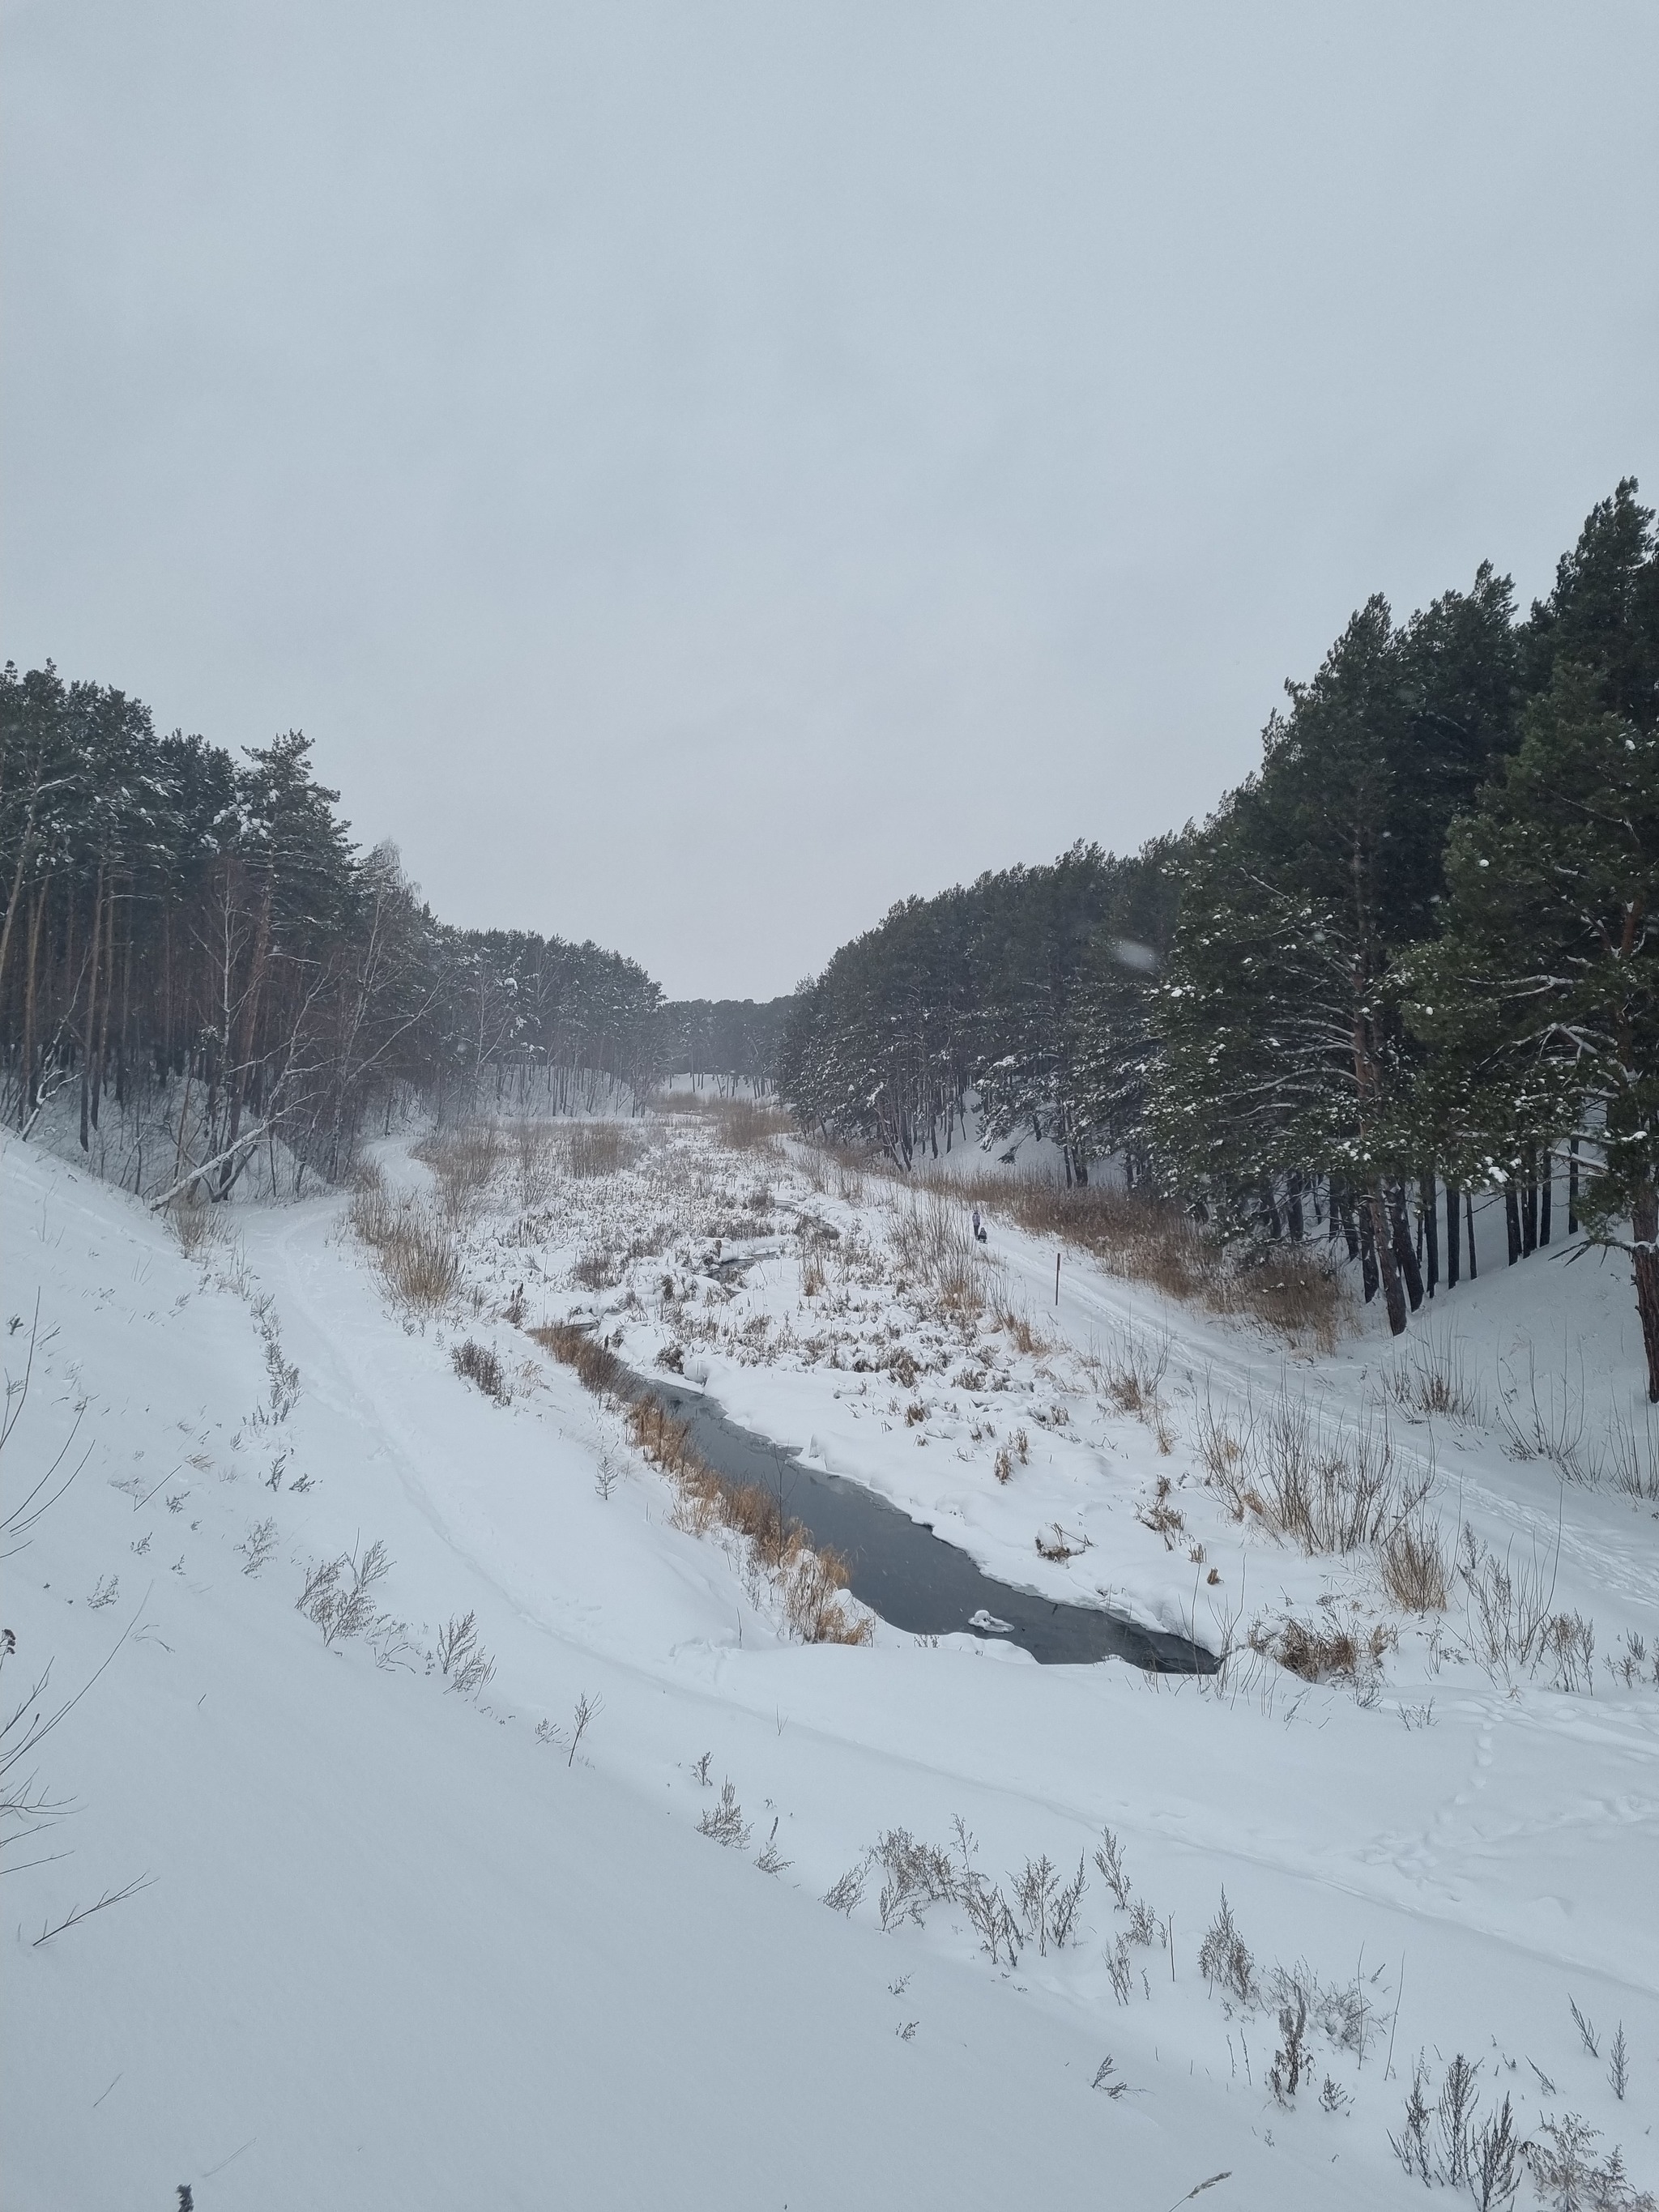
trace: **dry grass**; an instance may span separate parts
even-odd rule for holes
[[[438,1209],[447,1221],[461,1225],[474,1219],[504,1152],[501,1132],[487,1123],[472,1121],[433,1135],[413,1147],[414,1155],[431,1168],[438,1182]]]
[[[371,1251],[393,1300],[416,1310],[434,1311],[445,1305],[456,1292],[460,1280],[460,1257],[449,1223],[411,1199],[396,1200],[387,1192],[378,1172],[370,1170],[360,1175],[351,1203],[349,1218],[355,1232]]]
[[[457,1373],[501,1404],[509,1403],[511,1395],[499,1357],[493,1348],[468,1339],[452,1351],[452,1360]]]
[[[850,1619],[840,1601],[848,1578],[845,1563],[832,1549],[811,1547],[799,1524],[787,1518],[777,1497],[759,1486],[727,1484],[705,1462],[691,1443],[689,1425],[675,1419],[658,1400],[647,1395],[629,1407],[629,1432],[647,1459],[667,1474],[676,1488],[675,1524],[689,1534],[703,1534],[720,1525],[742,1540],[778,1595],[787,1626],[802,1643],[867,1644],[872,1633],[869,1618]]]
[[[902,1285],[929,1291],[946,1315],[957,1321],[970,1321],[983,1310],[998,1273],[981,1258],[959,1206],[935,1195],[924,1202],[915,1199],[895,1209],[888,1237]]]
[[[1239,1261],[1178,1205],[1143,1192],[1127,1192],[1103,1183],[1066,1187],[1042,1176],[978,1175],[940,1184],[959,1202],[1010,1218],[1030,1234],[1087,1249],[1109,1273],[1150,1284],[1174,1299],[1204,1304],[1212,1311],[1259,1322],[1297,1341],[1310,1341],[1321,1350],[1333,1349],[1341,1332],[1343,1298],[1339,1279],[1316,1248],[1281,1245]]]
[[[185,1258],[194,1257],[206,1245],[217,1239],[221,1224],[212,1204],[195,1201],[189,1193],[170,1203],[166,1211],[166,1221]]]
[[[1328,1419],[1306,1399],[1282,1390],[1265,1413],[1253,1413],[1242,1435],[1231,1423],[1217,1419],[1206,1401],[1198,1418],[1199,1451],[1208,1481],[1226,1498],[1237,1520],[1250,1514],[1279,1535],[1297,1541],[1309,1555],[1345,1552],[1382,1541],[1415,1514],[1431,1485],[1431,1477],[1407,1478],[1398,1469],[1385,1420],[1364,1419],[1353,1427]]]
[[[781,1109],[750,1098],[736,1097],[714,1102],[714,1118],[719,1141],[730,1149],[746,1152],[769,1146],[775,1139],[788,1133],[794,1127],[791,1117]]]
[[[1437,1522],[1420,1516],[1401,1521],[1387,1537],[1379,1552],[1379,1565],[1384,1589],[1391,1601],[1404,1611],[1418,1613],[1444,1611],[1448,1605],[1452,1574],[1452,1561]]]
[[[1643,1427],[1638,1431],[1634,1416],[1628,1416],[1615,1408],[1608,1425],[1607,1468],[1613,1487],[1637,1500],[1659,1502],[1659,1444],[1651,1413],[1644,1410]]]
[[[1287,1617],[1271,1626],[1257,1624],[1248,1638],[1252,1648],[1309,1683],[1343,1679],[1362,1686],[1375,1682],[1382,1658],[1395,1641],[1393,1631],[1379,1624],[1366,1635],[1332,1620],[1311,1622]]]
[[[563,1134],[563,1148],[569,1174],[578,1179],[612,1176],[635,1165],[645,1146],[641,1132],[616,1121],[595,1121],[574,1122]]]
[[[1483,1419],[1482,1395],[1461,1343],[1449,1330],[1433,1331],[1416,1337],[1385,1371],[1382,1382],[1389,1395],[1409,1413],[1474,1422]]]
[[[526,1333],[562,1363],[573,1368],[586,1388],[597,1395],[614,1398],[621,1395],[626,1370],[616,1354],[588,1331],[569,1323],[553,1323],[532,1328]]]

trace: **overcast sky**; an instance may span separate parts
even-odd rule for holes
[[[1492,556],[1528,599],[1621,473],[1659,495],[1659,6],[1557,4],[958,4],[591,0],[39,2],[4,9],[3,653],[136,691],[157,719],[237,746],[300,726],[365,842],[388,836],[444,916],[593,938],[633,954],[676,995],[771,995],[902,897],[1090,838],[1121,849],[1207,809],[1251,764],[1284,677],[1309,672],[1355,605],[1381,588],[1401,615]]]

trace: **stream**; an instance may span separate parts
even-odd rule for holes
[[[1209,1674],[1217,1670],[1214,1654],[1179,1635],[1147,1628],[1097,1607],[1063,1602],[992,1579],[962,1550],[856,1481],[804,1466],[794,1455],[732,1422],[711,1399],[690,1389],[638,1376],[637,1395],[653,1398],[690,1429],[691,1443],[717,1477],[734,1486],[756,1485],[781,1499],[784,1512],[800,1523],[815,1547],[834,1548],[848,1564],[851,1594],[896,1629],[922,1637],[967,1632],[1018,1644],[1041,1663],[1088,1663],[1113,1656],[1157,1673]]]

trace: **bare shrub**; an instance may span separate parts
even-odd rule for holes
[[[357,1549],[319,1565],[309,1571],[296,1607],[320,1628],[325,1647],[359,1636],[372,1626],[377,1616],[373,1591],[392,1565],[383,1542],[377,1540],[360,1554]]]
[[[1645,1638],[1636,1631],[1626,1630],[1616,1657],[1610,1655],[1603,1661],[1610,1676],[1627,1687],[1650,1685],[1659,1689],[1659,1649],[1656,1649],[1650,1658]]]
[[[256,1575],[268,1560],[276,1546],[277,1532],[275,1520],[268,1518],[254,1525],[239,1548],[244,1558],[243,1574],[250,1576]]]
[[[925,1200],[915,1198],[896,1209],[888,1235],[894,1261],[902,1280],[931,1292],[945,1312],[958,1319],[975,1316],[985,1306],[991,1271],[981,1260],[961,1204],[934,1195]]]
[[[470,1611],[465,1617],[451,1618],[437,1638],[436,1656],[447,1687],[466,1696],[477,1696],[494,1676],[496,1662],[479,1644],[475,1614]]]
[[[769,1875],[776,1875],[788,1869],[794,1863],[782,1856],[777,1845],[776,1838],[779,1819],[775,1817],[772,1828],[766,1843],[757,1855],[755,1863],[758,1870]]]
[[[1637,2190],[1627,2178],[1620,2149],[1616,2146],[1603,2160],[1596,2159],[1592,2148],[1600,2134],[1577,2114],[1565,2114],[1559,2120],[1546,2119],[1540,2124],[1538,2138],[1524,2148],[1538,2197],[1553,2212],[1655,2212],[1656,2200],[1650,2192]]]
[[[1094,1863],[1115,1899],[1115,1910],[1127,1911],[1131,1897],[1131,1888],[1123,1863],[1121,1846],[1113,1831],[1106,1827],[1103,1832],[1103,1839],[1094,1854]]]
[[[955,1872],[948,1853],[915,1839],[906,1828],[890,1829],[878,1838],[872,1857],[883,1869],[884,1882],[878,1902],[878,1913],[883,1931],[890,1932],[908,1918],[921,1925],[928,1905],[951,1899],[957,1894]]]
[[[717,1804],[706,1809],[698,1822],[698,1832],[727,1847],[746,1848],[752,1832],[744,1821],[741,1807],[736,1798],[734,1785],[729,1778],[724,1781]]]
[[[1520,2162],[1527,2147],[1517,2142],[1508,2097],[1484,2128],[1475,2128],[1475,2112],[1480,2105],[1480,2064],[1457,2051],[1434,2102],[1429,2105],[1430,2069],[1420,2052],[1413,2067],[1401,2135],[1389,2135],[1394,2154],[1417,2180],[1472,2192],[1476,2204],[1493,2208],[1512,2199],[1520,2181]]]
[[[452,1358],[457,1374],[474,1383],[489,1396],[503,1405],[509,1403],[511,1395],[499,1357],[493,1347],[484,1346],[469,1338],[453,1350]]]
[[[1253,1413],[1242,1441],[1208,1410],[1200,1422],[1200,1452],[1212,1483],[1225,1495],[1237,1518],[1250,1513],[1277,1534],[1299,1543],[1309,1555],[1345,1552],[1379,1541],[1419,1509],[1431,1486],[1432,1476],[1406,1477],[1398,1470],[1386,1420],[1366,1418],[1353,1426],[1328,1417],[1307,1400],[1282,1388],[1265,1413]]]
[[[1444,1417],[1464,1422],[1476,1422],[1483,1418],[1483,1395],[1470,1369],[1462,1341],[1448,1329],[1416,1336],[1383,1372],[1382,1385],[1391,1397],[1407,1411],[1425,1417]]]
[[[1462,1531],[1457,1573],[1465,1588],[1466,1640],[1470,1655],[1490,1672],[1507,1675],[1518,1668],[1532,1674],[1550,1650],[1571,1641],[1571,1632],[1556,1631],[1552,1607],[1554,1577],[1539,1557],[1518,1563],[1507,1555],[1500,1560],[1466,1523]]]
[[[1595,1638],[1593,1624],[1576,1612],[1554,1614],[1545,1627],[1544,1653],[1553,1661],[1553,1687],[1566,1693],[1589,1693],[1593,1688],[1593,1664]]]
[[[583,1736],[603,1708],[603,1699],[583,1692],[580,1693],[574,1709],[567,1765],[571,1767]]]
[[[849,1917],[864,1898],[870,1860],[867,1855],[857,1866],[842,1874],[825,1893],[822,1900],[825,1905]]]
[[[1644,1412],[1643,1429],[1638,1432],[1634,1418],[1615,1408],[1610,1419],[1607,1437],[1607,1468],[1612,1486],[1639,1502],[1659,1502],[1659,1438],[1656,1437],[1651,1412]]]
[[[1154,1499],[1136,1508],[1135,1518],[1142,1524],[1163,1538],[1166,1550],[1173,1549],[1176,1537],[1184,1532],[1186,1523],[1182,1510],[1170,1502],[1172,1486],[1169,1476],[1162,1475],[1158,1478]]]
[[[1437,1522],[1423,1516],[1401,1521],[1389,1534],[1379,1551],[1379,1565],[1385,1590],[1393,1602],[1405,1611],[1419,1613],[1446,1610],[1452,1576],[1450,1552]]]
[[[1239,1931],[1223,1887],[1219,1908],[1200,1945],[1198,1961],[1200,1972],[1208,1984],[1222,1989],[1243,2005],[1255,2002],[1259,1995],[1255,1961]]]
[[[1267,2075],[1267,2084],[1277,2102],[1292,2103],[1304,2075],[1311,2063],[1306,2049],[1307,2006],[1305,1993],[1297,1988],[1279,2007],[1278,2015],[1280,2039]]]
[[[1167,1332],[1152,1337],[1141,1329],[1127,1325],[1114,1332],[1098,1364],[1103,1386],[1119,1413],[1132,1413],[1157,1436],[1161,1451],[1169,1451],[1172,1439],[1164,1408],[1164,1377],[1170,1368],[1170,1340]]]
[[[1076,1875],[1066,1883],[1045,1854],[1035,1861],[1028,1858],[1019,1876],[1010,1876],[1028,1940],[1036,1943],[1041,1956],[1051,1947],[1060,1949],[1072,1939],[1085,1883],[1084,1861],[1080,1855]]]
[[[1577,1386],[1567,1375],[1539,1376],[1533,1347],[1528,1343],[1524,1383],[1506,1368],[1496,1408],[1507,1452],[1518,1460],[1543,1458],[1574,1483],[1589,1486],[1597,1482],[1602,1471],[1601,1455],[1588,1434],[1587,1395],[1581,1374]]]
[[[1114,1993],[1120,2004],[1127,2005],[1133,1995],[1134,1975],[1133,1963],[1130,1957],[1126,1939],[1120,1935],[1104,1956]]]

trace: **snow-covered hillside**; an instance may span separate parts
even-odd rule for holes
[[[1068,1252],[1054,1304],[1054,1253],[994,1213],[960,1273],[963,1210],[682,1115],[582,1164],[540,1135],[422,1160],[386,1146],[380,1202],[429,1222],[459,1267],[455,1288],[426,1308],[394,1297],[341,1196],[236,1213],[194,1249],[131,1200],[15,1140],[0,1155],[9,1379],[3,1484],[6,1751],[67,1708],[8,1773],[8,1933],[0,2200],[10,2212],[229,2207],[1094,2204],[1164,2212],[1207,2185],[1206,2209],[1407,2204],[1413,2079],[1434,2106],[1460,2055],[1475,2066],[1469,2141],[1503,2111],[1589,2205],[1658,2185],[1659,1495],[1621,1266],[1536,1259],[1465,1287],[1399,1352],[1355,1313],[1334,1352],[1175,1303]],[[664,1358],[744,1423],[886,1493],[1005,1578],[1182,1627],[1233,1656],[1207,1684],[1036,1664],[994,1639],[801,1645],[733,1538],[696,1534],[610,1412],[526,1332],[580,1315],[642,1367]],[[1402,1612],[1375,1541],[1310,1552],[1280,1514],[1299,1423],[1308,1465],[1366,1466],[1446,1569],[1445,1607]],[[1290,1622],[1328,1633],[1336,1679],[1309,1683],[1277,1664]],[[499,1361],[499,1396],[457,1373],[466,1343]],[[1437,2115],[1423,2134],[1431,2174],[1455,2161]],[[441,1660],[469,1614],[484,1662]],[[341,1618],[374,1545],[387,1570]]]

